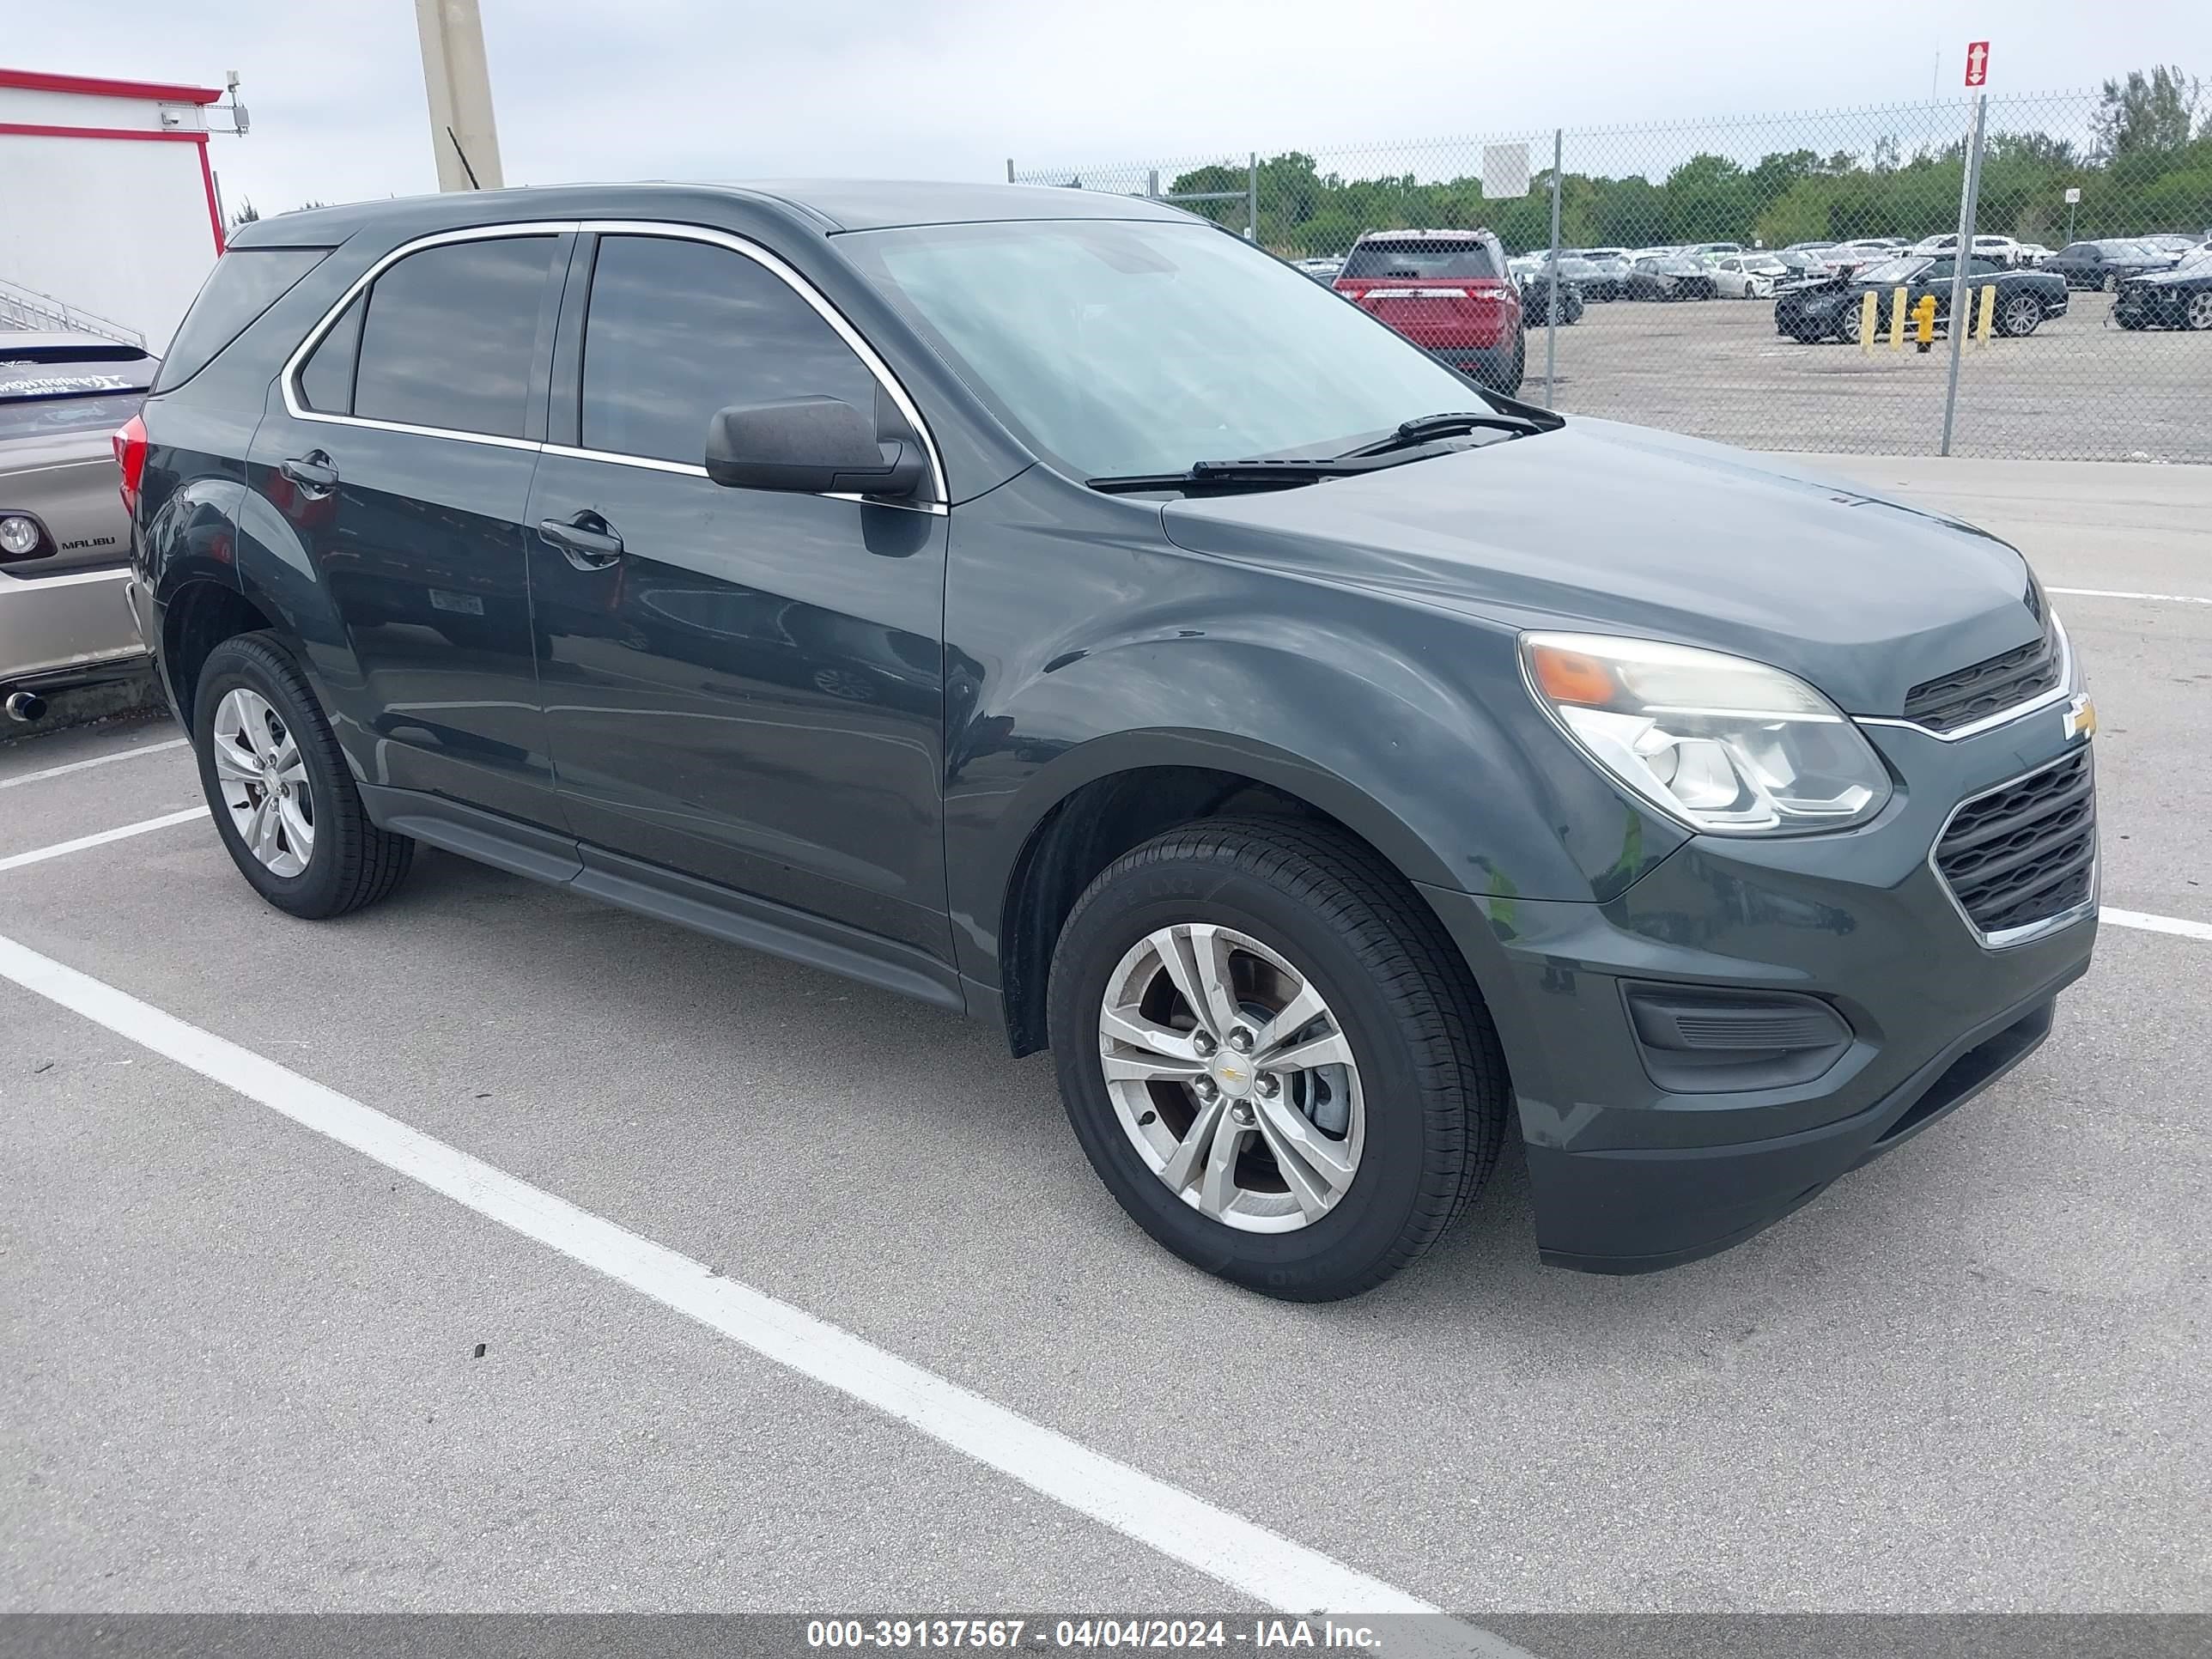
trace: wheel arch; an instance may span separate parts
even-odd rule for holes
[[[1452,884],[1453,877],[1442,858],[1401,818],[1353,784],[1271,744],[1194,730],[1115,733],[1070,751],[1031,780],[1006,815],[1009,855],[994,917],[981,919],[995,946],[1002,1008],[1010,1048],[1018,1056],[1046,1047],[1045,1013],[1051,954],[1064,921],[1091,880],[1123,853],[1176,826],[1226,814],[1298,817],[1328,824],[1357,841],[1408,883]]]
[[[203,574],[186,578],[170,587],[161,611],[160,663],[176,716],[187,732],[196,736],[194,726],[198,683],[207,658],[222,641],[240,635],[269,629],[273,624],[269,615],[231,583]]]

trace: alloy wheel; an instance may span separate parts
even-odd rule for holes
[[[239,837],[258,863],[277,876],[289,878],[302,874],[313,855],[315,832],[313,797],[307,770],[297,743],[272,705],[257,691],[240,686],[227,693],[217,707],[211,735],[214,765],[223,802]]]
[[[2212,329],[2212,291],[2198,292],[2191,297],[2185,313],[2186,325],[2191,331],[2202,331]]]
[[[1130,1142],[1153,1173],[1188,1205],[1234,1229],[1286,1233],[1313,1224],[1332,1211],[1354,1183],[1364,1141],[1365,1115],[1358,1070],[1346,1032],[1310,979],[1274,950],[1230,927],[1193,922],[1154,930],[1127,951],[1107,981],[1098,1019],[1101,1063],[1115,1115]]]
[[[2022,295],[2014,298],[2007,304],[2005,313],[2005,333],[2019,336],[2032,332],[2040,319],[2040,306],[2033,297]]]

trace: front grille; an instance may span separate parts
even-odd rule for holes
[[[2093,765],[2086,745],[2051,766],[1965,802],[1950,818],[1935,849],[1935,866],[1972,924],[1985,937],[2004,933],[2057,915],[2087,902],[2092,895],[2096,848]]]
[[[1949,732],[2044,694],[2057,685],[2063,668],[2057,635],[2047,620],[2040,639],[1945,676],[1913,686],[1906,695],[1904,718],[1936,732]]]

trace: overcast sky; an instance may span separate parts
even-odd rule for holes
[[[1011,155],[1024,167],[1237,153],[1902,102],[1958,95],[1967,40],[1991,38],[1993,91],[2092,88],[2106,76],[2170,61],[2212,79],[2212,4],[2204,0],[2014,0],[1856,6],[1589,0],[1532,5],[1504,0],[481,0],[506,176],[511,185],[597,179],[853,175],[994,179]],[[253,132],[212,143],[226,200],[282,211],[311,198],[338,201],[435,188],[412,0],[28,0],[10,9],[0,58],[13,67],[219,85],[227,69],[241,72]]]

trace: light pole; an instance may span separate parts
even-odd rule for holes
[[[416,0],[418,29],[440,191],[458,191],[501,188],[503,181],[477,0]]]

